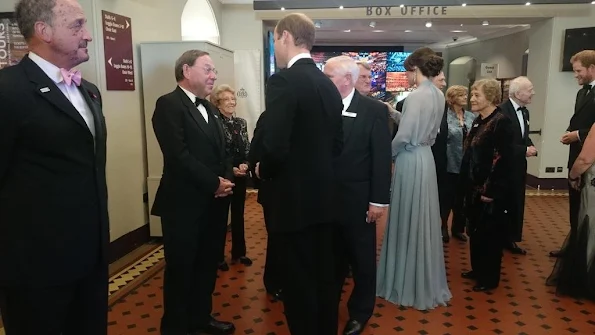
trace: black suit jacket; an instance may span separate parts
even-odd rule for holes
[[[248,156],[249,165],[252,173],[254,177],[253,179],[255,188],[258,188],[258,195],[257,200],[261,205],[265,206],[269,202],[268,197],[270,196],[270,192],[267,188],[268,185],[266,181],[260,180],[262,179],[256,177],[256,173],[255,168],[257,163],[261,160],[264,148],[263,147],[263,130],[266,117],[265,116],[267,111],[262,112],[257,121],[256,126],[254,130],[250,150]]]
[[[447,116],[448,106],[446,103],[439,130],[439,132],[436,137],[434,145],[432,145],[431,149],[433,153],[436,169],[439,186],[441,185],[447,172],[447,153],[448,131]]]
[[[570,169],[579,155],[582,148],[582,142],[586,139],[591,127],[595,121],[595,88],[592,88],[589,93],[585,98],[585,90],[581,89],[577,94],[574,114],[571,119],[567,131],[574,131],[578,130],[579,132],[580,142],[575,142],[569,145],[569,153],[568,168]]]
[[[209,210],[219,185],[219,176],[232,180],[233,176],[231,158],[226,155],[225,148],[225,142],[221,122],[217,116],[217,109],[207,101],[205,107],[209,115],[209,122],[207,123],[195,105],[181,88],[177,87],[174,91],[161,97],[157,100],[155,110],[152,118],[153,128],[163,154],[164,165],[162,177],[154,201],[151,214],[163,217],[175,218],[194,226],[197,220]],[[204,225],[210,223],[203,220],[199,222]]]
[[[391,166],[391,140],[388,125],[388,116],[386,112],[386,105],[371,98],[363,96],[356,91],[347,112],[358,114],[355,118],[343,116],[344,144],[343,151],[338,160],[337,174],[339,181],[339,211],[341,222],[351,224],[366,224],[366,213],[370,202],[380,204],[389,204],[390,200]]]
[[[94,118],[96,136],[94,138],[83,118],[52,80],[26,55],[19,64],[0,71],[0,286],[46,287],[70,283],[87,275],[100,264],[107,266],[107,246],[109,242],[109,228],[107,206],[107,189],[105,175],[106,153],[106,129],[100,93],[96,86],[83,80],[79,88]]]
[[[279,72],[269,78],[266,91],[266,120],[263,141],[264,150],[260,164],[260,176],[269,182],[274,195],[271,199],[272,221],[271,230],[288,232],[301,230],[313,224],[337,221],[333,211],[336,195],[336,158],[340,155],[343,143],[342,126],[342,99],[334,84],[319,70],[311,59],[301,59],[288,69]]]
[[[511,120],[513,127],[512,141],[513,149],[513,155],[510,166],[513,170],[517,172],[514,179],[523,183],[517,186],[524,188],[525,184],[527,165],[526,155],[527,147],[533,146],[533,143],[529,136],[529,115],[528,111],[524,113],[524,127],[525,131],[523,135],[521,131],[521,126],[518,119],[516,111],[510,99],[508,99],[499,106],[503,113]]]

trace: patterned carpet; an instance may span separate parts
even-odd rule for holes
[[[544,285],[545,278],[549,275],[554,262],[546,254],[560,245],[567,232],[567,199],[564,193],[542,192],[528,192],[526,207],[525,240],[521,245],[529,252],[525,257],[505,253],[503,268],[503,279],[500,287],[492,293],[475,293],[471,291],[472,283],[460,277],[460,272],[469,269],[467,244],[451,240],[445,247],[445,252],[450,288],[454,296],[448,307],[422,312],[395,306],[381,299],[377,299],[377,307],[365,335],[410,334],[454,335],[471,334],[517,334],[521,335],[562,334],[595,334],[595,303],[556,296],[551,288]],[[236,334],[281,335],[289,334],[284,321],[281,304],[268,299],[262,283],[262,274],[265,257],[266,233],[263,226],[261,209],[255,200],[255,194],[249,194],[246,209],[246,236],[249,256],[255,261],[252,267],[234,265],[229,272],[220,273],[214,296],[214,315],[221,319],[233,321],[237,328]],[[124,272],[126,278],[112,278],[110,300],[109,335],[129,335],[159,333],[159,321],[162,314],[162,284],[163,252],[159,245],[136,266]],[[347,321],[346,306],[341,304],[341,325]],[[382,235],[384,224],[378,224],[378,236]],[[352,283],[348,281],[345,286],[346,293],[350,292]]]

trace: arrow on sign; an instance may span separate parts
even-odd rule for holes
[[[126,20],[126,28],[127,30],[130,26],[130,23]]]
[[[109,60],[107,61],[109,65],[113,67],[112,60],[112,58],[109,58],[111,59],[107,59]]]

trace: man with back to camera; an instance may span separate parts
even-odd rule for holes
[[[576,98],[574,113],[565,134],[562,136],[561,141],[564,145],[569,145],[569,151],[568,168],[570,171],[582,148],[582,143],[586,138],[592,125],[595,121],[595,50],[583,50],[572,57],[570,61],[573,66],[574,75],[577,80],[578,84],[584,86],[578,92]],[[580,206],[580,196],[581,192],[574,189],[569,185],[569,215],[571,230],[576,230]],[[559,257],[563,255],[563,249],[550,252],[550,256],[555,257]]]
[[[212,334],[231,334],[236,329],[232,323],[219,321],[212,317],[212,298],[227,227],[226,216],[229,206],[229,196],[234,185],[229,179],[233,178],[232,162],[226,154],[223,130],[216,108],[204,99],[212,92],[217,72],[213,62],[207,51],[189,50],[182,54],[175,63],[175,77],[178,85],[174,91],[159,98],[152,118],[153,128],[164,158],[163,174],[155,198],[151,214],[161,217],[166,265],[164,279],[164,314],[161,321],[161,335]]]
[[[294,13],[286,16],[278,22],[274,32],[276,61],[279,68],[286,68],[270,77],[266,89],[266,117],[263,135],[263,154],[256,168],[257,176],[269,183],[271,198],[271,221],[269,229],[281,247],[283,300],[288,327],[292,335],[325,335],[337,333],[338,319],[338,307],[342,283],[338,281],[337,260],[340,251],[336,242],[338,226],[336,222],[336,160],[341,153],[343,143],[341,114],[342,110],[342,100],[334,84],[317,68],[310,55],[315,38],[315,24],[304,14]]]
[[[342,334],[349,335],[360,334],[373,313],[376,299],[376,221],[386,212],[390,199],[391,165],[392,157],[389,129],[387,123],[386,107],[383,103],[362,95],[355,90],[355,85],[359,72],[357,63],[349,56],[340,56],[329,59],[325,64],[324,72],[336,86],[343,100],[343,125],[344,147],[338,162],[339,195],[341,216],[339,221],[345,260],[340,279],[344,280],[350,265],[352,269],[354,286],[348,305],[350,319],[344,329]]]
[[[503,102],[500,106],[501,110],[511,119],[515,130],[512,138],[514,153],[511,163],[511,170],[512,174],[511,181],[513,184],[511,190],[511,210],[508,236],[509,240],[505,247],[514,254],[526,255],[526,251],[518,246],[516,242],[522,241],[522,233],[524,217],[524,212],[527,166],[527,157],[532,157],[537,155],[537,151],[532,141],[529,136],[529,112],[526,107],[531,102],[532,98],[535,93],[531,82],[527,77],[521,76],[512,80],[509,87],[509,99]]]
[[[19,64],[0,70],[0,310],[7,335],[107,335],[108,258],[109,228],[105,170],[106,158],[106,129],[100,93],[96,86],[81,78],[80,72],[71,69],[89,60],[87,45],[92,40],[82,8],[76,0],[21,0],[16,4],[15,15],[20,30],[28,44],[29,52]]]

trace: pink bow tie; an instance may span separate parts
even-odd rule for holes
[[[69,71],[65,69],[61,68],[60,70],[65,84],[70,87],[73,82],[78,86],[80,86],[82,77],[81,72],[77,70],[73,70]]]

